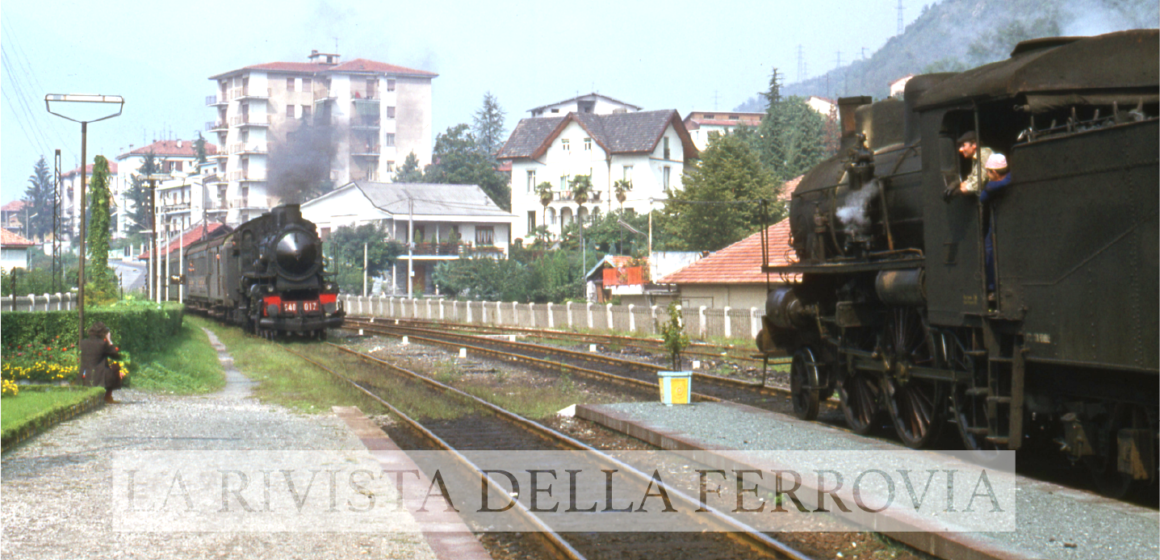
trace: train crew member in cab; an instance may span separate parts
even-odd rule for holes
[[[959,152],[970,166],[969,172],[966,177],[960,181],[957,187],[952,185],[944,195],[948,199],[956,193],[966,194],[974,194],[979,192],[983,182],[977,163],[981,162],[985,163],[992,154],[992,149],[985,147],[979,147],[977,138],[976,131],[968,131],[958,138]]]
[[[979,192],[979,201],[985,204],[992,202],[1010,183],[1012,178],[1009,172],[1007,158],[1002,154],[994,153],[989,156],[984,166],[988,182]],[[996,277],[993,242],[994,223],[993,218],[987,228],[984,242],[985,254],[985,271],[988,295],[988,301],[994,302],[994,294],[996,287]]]
[[[105,402],[111,404],[116,403],[112,396],[112,391],[121,388],[122,377],[120,371],[109,366],[108,358],[120,359],[119,349],[112,344],[110,329],[102,322],[96,322],[87,330],[89,337],[79,343],[81,354],[81,378],[84,386],[104,387],[106,391],[105,396]]]

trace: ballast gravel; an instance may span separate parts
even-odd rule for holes
[[[183,397],[152,394],[129,389],[114,393],[120,402],[62,424],[3,455],[1,492],[3,525],[2,554],[5,559],[213,558],[258,559],[437,558],[421,533],[288,533],[220,531],[199,533],[179,532],[117,532],[113,530],[113,454],[118,451],[293,450],[360,450],[363,446],[346,428],[342,421],[330,414],[311,416],[299,415],[249,398],[250,381],[236,371],[219,345],[219,353],[227,370],[227,388],[206,396]]]

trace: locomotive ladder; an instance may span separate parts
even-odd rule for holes
[[[1022,440],[1023,408],[1023,389],[1025,368],[1024,349],[1021,343],[1014,337],[1000,338],[996,333],[992,321],[985,320],[983,330],[984,343],[987,350],[987,386],[968,388],[968,394],[985,397],[986,413],[988,425],[985,439],[1000,449],[1016,450],[1020,448]]]

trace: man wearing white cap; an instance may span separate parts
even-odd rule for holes
[[[994,153],[989,156],[984,165],[987,177],[989,181],[979,192],[979,199],[983,204],[993,200],[1011,183],[1011,178],[1006,157],[1002,154]],[[993,235],[994,225],[992,220],[987,229],[985,240],[985,271],[989,301],[994,301],[994,295],[996,280],[993,243]]]

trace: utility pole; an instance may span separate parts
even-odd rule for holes
[[[59,293],[64,286],[58,286],[58,267],[61,261],[60,222],[61,192],[60,194],[61,171],[61,150],[56,148],[54,160],[54,181],[53,204],[53,221],[52,286],[54,292]]]
[[[363,282],[363,296],[366,297],[367,295],[367,281],[368,251],[368,244],[364,242],[364,259]]]
[[[413,267],[413,250],[414,246],[413,229],[413,221],[414,215],[413,198],[408,197],[409,208],[408,231],[408,259],[407,282],[407,297],[413,298],[413,278],[414,274]]]

